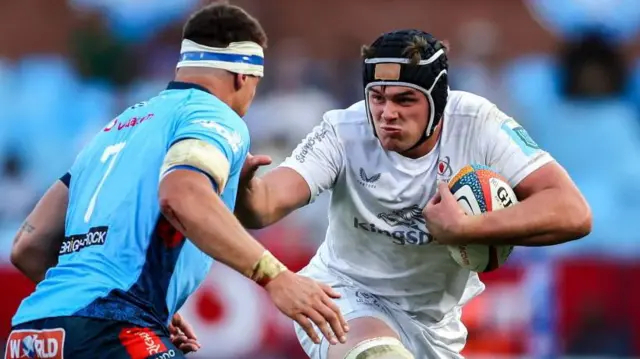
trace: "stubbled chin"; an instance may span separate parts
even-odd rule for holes
[[[388,151],[398,152],[402,152],[405,150],[404,149],[402,145],[399,141],[388,139],[383,139],[380,141],[383,148]]]

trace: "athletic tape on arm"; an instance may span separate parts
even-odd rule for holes
[[[184,165],[194,167],[209,175],[216,183],[218,187],[218,192],[222,193],[227,182],[230,170],[230,163],[222,152],[215,146],[204,141],[196,139],[187,139],[175,143],[169,150],[165,157],[161,171],[161,177],[174,167]]]

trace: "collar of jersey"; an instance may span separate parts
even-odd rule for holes
[[[184,82],[175,81],[171,81],[167,86],[167,90],[183,90],[194,89],[206,92],[206,93],[210,93],[211,92],[204,87],[194,83]]]

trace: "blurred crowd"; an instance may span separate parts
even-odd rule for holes
[[[252,135],[252,152],[271,155],[276,166],[319,121],[325,111],[350,105],[362,98],[359,46],[392,28],[418,26],[446,41],[449,47],[451,88],[484,95],[521,123],[541,147],[547,150],[566,168],[590,202],[594,219],[593,233],[585,239],[553,248],[518,249],[508,266],[487,277],[489,290],[466,309],[470,354],[552,357],[559,354],[616,357],[640,356],[640,312],[634,308],[640,300],[640,287],[634,287],[640,267],[640,191],[635,187],[640,181],[640,9],[635,0],[562,0],[457,0],[457,7],[468,6],[464,16],[453,13],[455,7],[442,0],[384,2],[380,0],[325,1],[302,4],[290,0],[234,1],[256,14],[272,37],[266,56],[266,76],[246,120]],[[24,27],[20,30],[0,31],[0,249],[4,265],[0,285],[14,286],[15,278],[7,260],[14,232],[48,186],[66,171],[81,147],[105,124],[127,106],[160,92],[173,75],[180,42],[180,25],[200,0],[52,0],[46,4],[33,0],[0,4],[0,26]],[[246,316],[273,316],[259,291],[236,278],[230,289],[212,275],[212,287],[205,286],[185,310],[204,323],[224,315],[224,303],[245,303],[237,318],[216,324],[207,343],[241,343],[242,352],[211,350],[202,358],[300,358],[288,321],[277,318],[260,331],[260,348],[254,346],[257,336],[247,335],[244,342],[230,333],[247,332],[257,321]],[[293,267],[302,267],[324,237],[328,196],[322,196],[312,205],[256,235]],[[432,13],[448,13],[447,26]],[[422,22],[416,12],[432,20]]]

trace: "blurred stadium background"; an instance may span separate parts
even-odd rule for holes
[[[279,163],[327,110],[348,105],[361,99],[359,49],[385,30],[418,26],[449,42],[451,88],[474,92],[489,98],[523,124],[542,147],[548,150],[566,167],[590,201],[594,215],[594,232],[586,239],[554,248],[518,248],[506,267],[484,277],[489,289],[464,309],[469,338],[465,354],[470,358],[640,357],[640,166],[640,7],[636,0],[236,0],[261,20],[270,37],[265,78],[256,101],[246,119],[252,132],[252,152],[270,154]],[[202,2],[198,0],[0,0],[0,291],[0,343],[6,339],[15,308],[34,287],[9,264],[11,240],[19,224],[46,188],[69,167],[84,142],[125,107],[159,92],[172,77],[179,49],[181,24],[190,12]],[[182,310],[194,325],[204,346],[193,358],[230,359],[303,358],[288,321],[276,312],[261,289],[222,266],[216,265],[210,277]],[[258,232],[257,236],[293,269],[304,267],[325,233],[327,196],[274,227]]]

